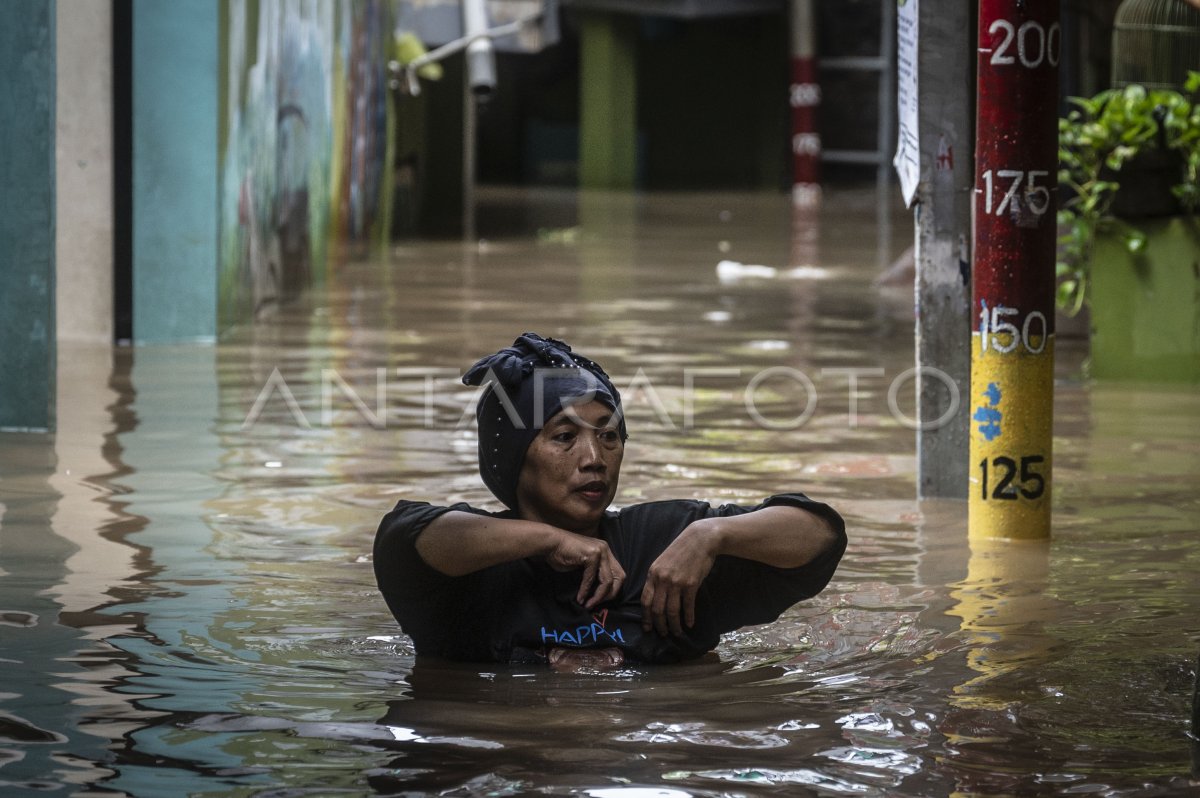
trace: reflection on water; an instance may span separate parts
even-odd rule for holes
[[[216,347],[61,348],[58,435],[0,437],[0,793],[173,795],[416,794],[474,795],[567,794],[598,796],[1179,794],[1195,788],[1189,715],[1199,638],[1200,407],[1192,391],[1082,383],[1078,342],[1060,342],[1053,541],[1015,546],[967,544],[963,503],[915,500],[911,385],[887,395],[913,358],[911,293],[872,285],[881,258],[872,201],[849,192],[832,197],[816,226],[796,225],[783,197],[505,195],[479,213],[487,244],[427,243],[398,246],[385,258],[344,262],[322,292]],[[748,500],[795,487],[836,504],[849,520],[852,545],[832,587],[773,624],[729,635],[710,658],[687,665],[586,673],[417,661],[374,589],[369,553],[375,523],[399,496],[491,504],[475,472],[470,390],[456,383],[461,368],[528,328],[567,338],[606,365],[631,402],[631,441],[619,503],[669,497]],[[529,232],[501,237],[486,229],[502,209]],[[749,269],[717,276],[718,261],[775,268],[774,278]]]

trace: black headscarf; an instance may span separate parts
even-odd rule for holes
[[[496,497],[512,510],[517,510],[517,484],[527,449],[544,425],[566,406],[590,399],[598,400],[616,413],[620,407],[620,395],[604,370],[595,362],[575,354],[566,342],[525,332],[509,347],[479,360],[462,378],[464,384],[472,386],[489,385],[477,406],[479,469],[484,482]],[[622,414],[617,429],[623,442],[628,437],[625,422]]]

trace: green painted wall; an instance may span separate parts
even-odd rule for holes
[[[1140,219],[1130,222],[1148,236],[1144,250],[1132,254],[1117,233],[1103,233],[1097,239],[1092,253],[1091,280],[1091,375],[1098,378],[1174,382],[1200,384],[1200,220],[1192,216]]]
[[[0,3],[0,155],[0,341],[0,428],[46,429],[53,428],[55,385],[55,88],[56,83],[55,0],[24,0]]]
[[[580,37],[580,127],[579,162],[580,188],[630,189],[634,187],[637,162],[637,20],[626,15],[598,12],[581,14]]]
[[[133,336],[137,342],[212,340],[216,334],[217,236],[217,123],[218,5],[210,0],[133,0]]]

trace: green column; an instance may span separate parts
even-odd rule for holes
[[[218,3],[207,0],[133,0],[133,336],[138,343],[213,340],[216,331],[217,245]]]
[[[0,3],[0,75],[4,75],[0,95],[0,194],[0,342],[0,429],[52,429],[54,418],[56,338],[55,305],[55,149],[56,21],[54,0],[27,0]]]
[[[635,182],[636,162],[636,21],[632,17],[607,13],[591,12],[582,16],[581,37],[580,186],[584,188],[632,188]]]

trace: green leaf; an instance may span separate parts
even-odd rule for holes
[[[1125,87],[1121,97],[1120,107],[1123,115],[1129,118],[1135,118],[1142,114],[1141,106],[1144,105],[1147,99],[1147,92],[1144,86],[1137,84],[1132,84]]]
[[[1105,165],[1110,169],[1118,172],[1122,167],[1125,161],[1137,154],[1137,148],[1131,146],[1123,145],[1115,148],[1108,156],[1105,161]]]
[[[1134,229],[1129,229],[1122,237],[1123,243],[1127,250],[1132,254],[1137,254],[1145,250],[1147,238],[1144,232]]]
[[[1058,285],[1056,293],[1056,305],[1064,310],[1069,310],[1072,306],[1077,306],[1076,295],[1079,283],[1075,280],[1066,280]]]

